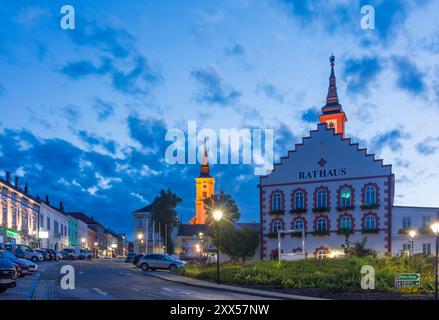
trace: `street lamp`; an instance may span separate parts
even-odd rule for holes
[[[435,265],[435,300],[438,300],[438,266],[439,246],[439,222],[436,222],[431,225],[431,229],[435,235],[436,237],[436,246]]]
[[[413,256],[414,252],[414,239],[416,235],[416,231],[412,229],[408,232],[410,239],[410,255]]]
[[[85,238],[81,238],[82,247],[84,248],[85,247],[85,243],[86,239]]]
[[[218,210],[215,210],[213,214],[214,219],[217,223],[217,284],[220,284],[219,264],[220,247],[219,234],[219,223],[222,218],[223,214],[222,211]]]

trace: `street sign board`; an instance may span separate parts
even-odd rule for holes
[[[395,275],[395,287],[399,288],[406,287],[416,287],[420,286],[420,273],[399,273]]]

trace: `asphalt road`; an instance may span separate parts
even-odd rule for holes
[[[263,298],[255,296],[195,287],[174,283],[154,277],[134,267],[131,263],[127,264],[119,260],[95,260],[93,261],[85,261],[51,262],[41,263],[39,274],[20,279],[16,288],[8,290],[0,296],[0,300],[10,299],[63,300],[167,300],[254,300]],[[61,290],[61,267],[66,264],[73,266],[75,275],[75,289]]]

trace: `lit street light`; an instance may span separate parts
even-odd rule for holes
[[[414,254],[414,239],[416,235],[416,231],[412,229],[408,232],[410,239],[410,255],[413,256]]]
[[[220,248],[219,231],[219,223],[223,216],[223,215],[222,211],[218,210],[215,210],[213,214],[214,219],[217,223],[217,284],[220,284],[219,263]]]
[[[438,300],[438,266],[439,246],[439,222],[436,222],[431,225],[431,228],[436,237],[436,247],[435,266],[435,300]]]

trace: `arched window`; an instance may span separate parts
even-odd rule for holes
[[[302,231],[304,228],[304,221],[301,219],[297,219],[294,224],[294,229],[297,231]]]
[[[275,220],[272,225],[272,232],[276,233],[281,230],[282,230],[282,222],[279,220]]]
[[[340,224],[340,228],[343,230],[351,230],[352,223],[351,218],[352,217],[347,216],[343,216],[341,219]]]
[[[323,189],[319,189],[317,193],[317,208],[324,208],[328,207],[327,202],[327,191]]]
[[[326,257],[326,251],[324,250],[319,250],[317,253],[317,258],[320,259],[325,259]]]
[[[294,194],[294,209],[304,209],[305,205],[304,200],[305,199],[304,192],[300,191],[296,191]]]
[[[319,218],[317,222],[317,231],[327,231],[327,220],[324,218]]]
[[[376,187],[371,185],[369,186],[367,186],[365,192],[365,204],[368,205],[376,205]]]
[[[351,194],[351,189],[347,187],[345,187],[341,189],[340,196],[340,206],[343,207],[348,207],[352,205]]]
[[[275,192],[272,197],[272,210],[275,211],[280,211],[282,209],[281,204],[281,200],[282,200],[280,192]]]
[[[367,215],[369,216],[366,216],[364,224],[365,229],[372,230],[376,229],[376,217],[372,215]]]

